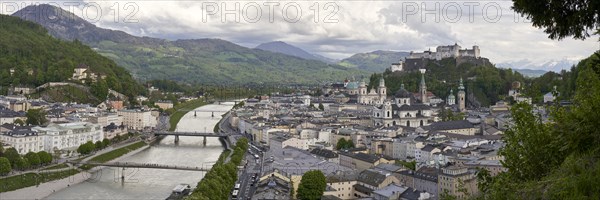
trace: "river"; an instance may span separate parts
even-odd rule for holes
[[[175,186],[181,183],[187,183],[194,187],[204,176],[206,172],[157,169],[127,169],[123,171],[119,168],[108,167],[93,174],[95,178],[91,178],[87,181],[56,192],[45,199],[164,199],[168,197]],[[174,136],[168,136],[145,150],[126,158],[119,160],[121,162],[151,163],[186,166],[201,166],[211,165],[216,162],[223,149],[218,138],[207,138],[207,145],[203,146],[203,137],[180,137],[178,144],[174,143]],[[198,116],[194,117],[194,111],[189,112],[179,121],[176,131],[187,131],[212,132],[215,125],[221,119],[220,115],[232,108],[234,102],[228,102],[221,105],[213,104],[203,106],[195,109]],[[200,111],[224,111],[220,113],[216,113],[213,119],[210,112],[202,112]],[[120,179],[121,174],[125,174],[125,180],[123,184]]]

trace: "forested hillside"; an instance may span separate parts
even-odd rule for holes
[[[3,88],[10,86],[24,85],[29,86],[38,86],[48,82],[55,82],[66,81],[71,77],[76,67],[80,65],[87,65],[91,71],[99,75],[106,75],[105,79],[96,83],[99,88],[110,88],[120,92],[129,96],[133,96],[144,90],[131,76],[124,68],[118,66],[112,61],[100,55],[87,46],[77,41],[70,42],[58,40],[49,35],[46,29],[39,25],[19,18],[5,15],[0,15],[0,85]],[[11,74],[11,69],[15,72]]]

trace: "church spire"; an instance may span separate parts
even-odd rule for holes
[[[425,80],[424,75],[426,71],[426,69],[420,69],[421,74],[422,74],[419,92],[420,92],[421,99],[421,103],[426,104],[428,104],[429,103],[427,93],[427,87],[425,83]]]
[[[461,76],[459,85],[458,89],[462,91],[463,90],[464,90],[463,80]]]

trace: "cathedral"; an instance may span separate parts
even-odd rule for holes
[[[359,92],[357,98],[357,102],[361,104],[374,105],[382,105],[386,99],[387,92],[387,88],[386,88],[384,79],[382,77],[379,82],[379,86],[376,88],[372,88],[367,94],[367,87],[364,81],[362,81],[358,88]]]
[[[373,110],[373,126],[384,126],[388,127],[397,125],[411,127],[416,127],[427,126],[434,121],[433,111],[429,103],[427,96],[427,88],[424,76],[425,71],[423,69],[422,72],[421,82],[419,88],[418,98],[415,98],[415,95],[404,88],[404,84],[402,84],[400,89],[394,94],[393,101],[387,100],[384,99],[384,103],[375,107]]]

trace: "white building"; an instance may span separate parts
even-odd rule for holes
[[[7,131],[6,133],[0,134],[0,141],[6,145],[14,148],[20,154],[25,154],[29,152],[38,152],[44,150],[43,136],[39,135],[37,131],[33,131],[27,128],[21,128],[17,127],[12,130]]]
[[[102,128],[100,125],[86,122],[72,122],[74,123],[54,124],[52,123],[46,127],[42,127],[36,126],[31,129],[39,134],[43,139],[43,147],[44,151],[51,152],[58,150],[69,149],[73,150],[79,147],[80,145],[90,141],[94,142],[103,140],[104,136]]]
[[[102,126],[107,126],[111,124],[111,123],[117,125],[117,126],[122,124],[123,122],[123,116],[121,116],[116,113],[105,113],[107,114],[102,114],[98,116],[88,117],[89,121],[93,123],[98,124]]]
[[[390,70],[391,72],[402,71],[404,66],[404,61],[401,60],[397,63],[392,63],[390,67]]]
[[[157,124],[157,118],[153,116],[151,111],[147,110],[121,110],[117,112],[117,114],[123,117],[123,125],[124,125],[129,129],[139,130],[143,130],[145,128],[152,128],[156,126]]]

